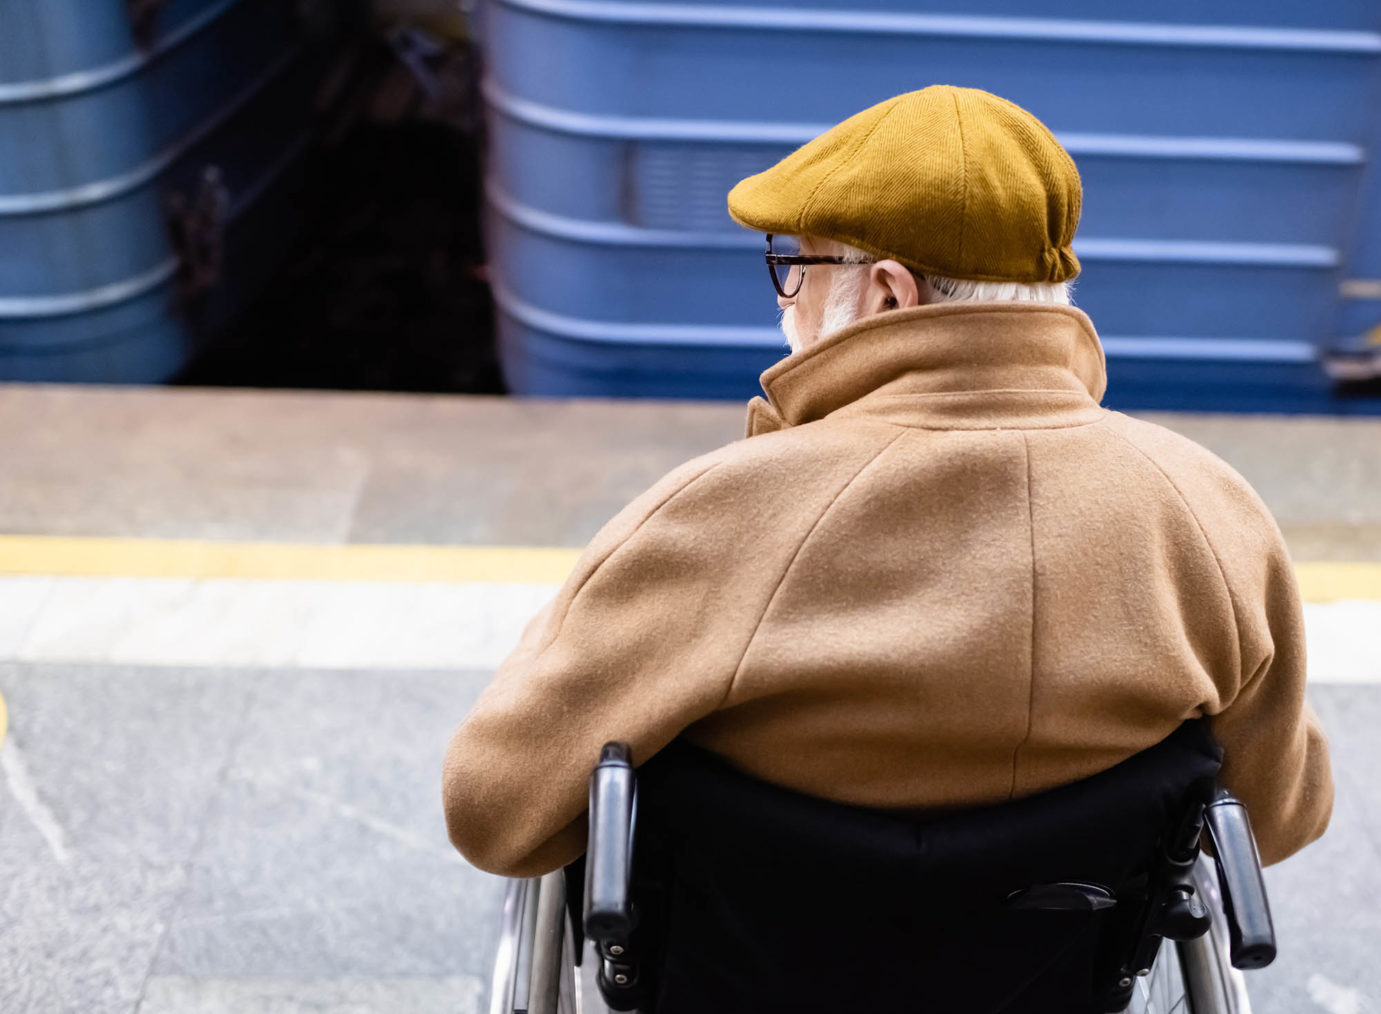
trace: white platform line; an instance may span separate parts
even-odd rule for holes
[[[0,576],[0,660],[144,665],[345,669],[492,669],[511,651],[528,619],[557,591],[553,584],[224,579]],[[1311,683],[1381,684],[1381,600],[1346,600],[1305,605]]]
[[[529,618],[553,595],[556,586],[508,583],[419,583],[156,578],[12,578],[0,578],[0,614],[23,611],[40,594],[43,601],[27,624],[15,624],[0,645],[0,658],[39,662],[85,662],[152,665],[380,669],[492,668],[508,654]]]

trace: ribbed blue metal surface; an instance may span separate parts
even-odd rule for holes
[[[263,0],[175,0],[160,11],[148,37],[135,42],[123,0],[11,0],[0,7],[0,380],[155,381],[167,378],[186,362],[192,339],[175,303],[176,255],[169,241],[164,202],[170,190],[191,190],[203,166],[217,165],[229,193],[232,230],[302,148],[312,80],[291,6]]]
[[[1381,165],[1374,162],[1368,168],[1356,214],[1358,226],[1348,261],[1348,278],[1343,287],[1343,301],[1339,317],[1340,347],[1346,355],[1345,362],[1361,365],[1363,374],[1381,378]]]
[[[1381,30],[1381,9],[1369,0],[1313,0],[1305,11],[1297,0],[1158,0],[1157,4],[1111,3],[1106,0],[1062,0],[1058,3],[1034,3],[1030,0],[966,0],[943,9],[911,0],[869,0],[857,6],[873,12],[911,14],[931,10],[939,17],[960,12],[966,17],[997,16],[1020,20],[1040,19],[1042,25],[1069,20],[1103,21],[1118,24],[1154,21],[1171,26],[1245,26],[1257,28],[1283,28],[1293,33],[1316,30]],[[845,10],[837,0],[754,0],[750,7],[765,10]],[[680,0],[644,0],[636,4],[616,2],[589,6],[617,6],[624,8],[614,16],[626,18],[629,7],[657,7],[680,8],[699,5]],[[752,14],[742,16],[744,21],[752,21]]]
[[[1359,202],[1381,120],[1381,7],[1367,0],[1156,5],[1157,23],[1120,19],[1094,0],[1062,0],[1039,9],[1018,0],[979,0],[958,17],[897,0],[842,7],[827,0],[709,4],[575,0],[488,0],[483,11],[491,137],[488,228],[500,314],[501,345],[510,382],[522,393],[729,396],[752,393],[756,372],[783,353],[757,239],[734,226],[725,213],[726,190],[847,115],[890,95],[937,82],[981,87],[1018,101],[1050,125],[1078,162],[1085,184],[1085,212],[1076,247],[1085,266],[1076,295],[1109,342],[1112,404],[1346,412],[1379,406],[1334,400],[1318,359],[1337,334],[1340,284],[1357,241]]]

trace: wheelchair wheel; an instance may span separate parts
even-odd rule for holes
[[[1171,941],[1164,941],[1149,975],[1138,978],[1127,1014],[1190,1014],[1197,1009],[1191,1006],[1188,985],[1178,945]]]
[[[1214,918],[1209,932],[1200,938],[1183,942],[1164,941],[1149,975],[1138,978],[1127,1014],[1250,1014],[1251,1009],[1242,973],[1231,965],[1228,934],[1221,895],[1213,863],[1202,855],[1194,871],[1195,889]]]

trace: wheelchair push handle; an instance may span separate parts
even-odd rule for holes
[[[1257,847],[1246,808],[1241,802],[1224,790],[1206,808],[1206,824],[1213,851],[1223,895],[1224,912],[1228,924],[1232,966],[1241,969],[1258,969],[1270,964],[1276,956],[1276,940]]]
[[[587,934],[596,941],[626,940],[633,927],[630,893],[633,832],[636,802],[636,783],[630,748],[626,744],[610,742],[604,746],[589,783],[589,833],[586,866],[584,923]]]

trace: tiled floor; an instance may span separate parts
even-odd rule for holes
[[[0,386],[0,532],[309,542],[440,543],[581,546],[615,512],[674,465],[743,435],[743,406],[678,403],[520,402],[512,399],[233,391],[209,394],[183,389],[85,389]]]
[[[106,389],[0,385],[0,532],[316,542],[446,543],[581,546],[618,509],[676,464],[742,436],[745,412],[740,404],[551,402],[493,398],[155,389]],[[1202,443],[1242,472],[1272,509],[1299,559],[1381,560],[1381,419],[1145,415]]]

